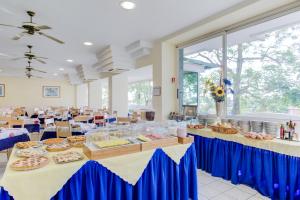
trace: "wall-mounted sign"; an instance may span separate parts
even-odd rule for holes
[[[0,84],[0,97],[5,97],[5,84]]]

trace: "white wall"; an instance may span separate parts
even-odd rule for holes
[[[88,96],[89,94],[88,89],[88,85],[87,83],[85,84],[81,84],[76,86],[76,107],[80,108],[81,107],[88,106],[89,100]]]
[[[5,84],[5,97],[0,97],[0,107],[7,107],[14,106],[12,107],[21,106],[25,106],[28,112],[32,113],[34,108],[38,107],[59,106],[75,106],[75,86],[71,85],[67,81],[61,80],[43,79],[33,78],[29,79],[20,77],[0,77],[0,84]],[[59,98],[43,98],[43,86],[59,86],[61,95]]]

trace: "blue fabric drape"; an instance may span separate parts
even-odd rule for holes
[[[25,124],[24,127],[25,128],[27,129],[29,133],[38,132],[39,134],[40,130],[40,124]]]
[[[244,145],[234,142],[226,141],[215,138],[208,138],[196,135],[194,135],[197,159],[197,166],[198,168],[210,173],[214,176],[223,178],[230,181],[234,184],[245,184],[255,189],[262,194],[273,199],[300,199],[300,158],[282,154],[270,151]]]
[[[44,131],[42,136],[40,140],[42,141],[43,140],[51,138],[56,138],[57,136],[56,131]],[[84,135],[84,133],[79,131],[80,132],[76,131],[78,132],[72,132],[72,135]]]
[[[96,161],[89,161],[72,176],[63,187],[51,200],[61,200],[65,199],[72,200],[80,200],[84,199],[89,200],[129,200],[133,199],[142,200],[180,200],[197,199],[197,180],[196,157],[194,143],[187,151],[178,165],[171,159],[160,149],[156,150],[138,182],[134,186],[128,183]],[[3,188],[0,192],[0,199],[6,200],[10,199],[9,195]]]
[[[30,139],[28,135],[27,134],[23,134],[21,135],[20,135],[4,139],[0,140],[0,151],[8,149],[13,147],[15,143],[20,142],[29,141]]]

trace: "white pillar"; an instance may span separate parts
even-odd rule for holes
[[[99,79],[88,83],[89,93],[89,107],[95,110],[100,109],[102,106],[102,94],[101,79]]]
[[[112,76],[111,85],[111,110],[113,111],[117,111],[118,115],[124,117],[128,115],[128,75],[125,73],[121,74]]]

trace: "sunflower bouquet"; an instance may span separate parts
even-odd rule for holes
[[[225,101],[225,96],[227,92],[228,91],[232,93],[234,93],[230,86],[232,85],[230,81],[227,79],[222,79],[224,80],[220,81],[220,84],[217,84],[212,81],[212,79],[208,79],[205,83],[205,94],[208,90],[215,101],[216,102],[221,102]]]

